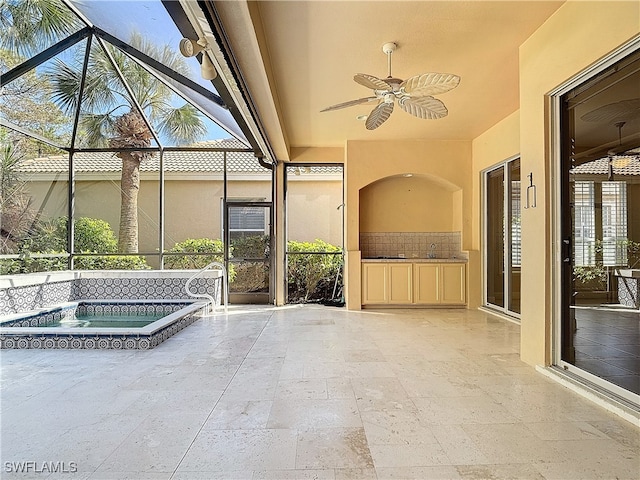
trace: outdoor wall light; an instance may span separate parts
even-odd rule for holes
[[[183,56],[187,57],[191,57],[195,56],[202,51],[207,47],[206,41],[202,40],[198,40],[198,41],[187,38],[180,39],[179,48],[180,52]]]
[[[201,72],[202,78],[206,80],[214,80],[217,76],[217,72],[207,52],[208,46],[207,42],[202,39],[196,41],[188,38],[182,38],[179,44],[179,49],[181,54],[186,57],[191,57],[195,56],[202,51]]]

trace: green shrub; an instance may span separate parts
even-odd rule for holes
[[[288,273],[289,301],[305,303],[312,299],[331,299],[333,286],[342,266],[342,252],[340,248],[318,239],[313,242],[303,242],[289,241],[287,246],[288,256]],[[317,254],[313,252],[330,252],[335,254],[331,255]]]
[[[198,239],[188,239],[175,244],[167,253],[178,253],[184,255],[166,255],[164,258],[164,269],[201,269],[213,262],[218,262],[224,264],[224,253],[223,242],[219,239],[200,238]],[[233,281],[235,274],[234,265],[230,265],[228,274],[229,282]],[[202,255],[188,255],[191,253],[197,253]]]
[[[74,220],[74,251],[86,253],[117,253],[117,239],[108,222],[103,220],[86,217],[82,217]],[[37,222],[33,227],[33,232],[22,243],[22,250],[27,249],[31,252],[46,253],[54,251],[67,251],[67,217],[59,218]]]
[[[0,275],[9,275],[25,273],[30,273],[50,271],[59,271],[68,269],[68,260],[66,257],[48,258],[34,258],[27,254],[28,255],[23,255],[18,259],[0,259]]]
[[[33,258],[32,253],[46,254],[67,253],[67,226],[68,222],[66,217],[36,222],[28,238],[21,242],[19,259],[1,260],[0,265],[0,274],[32,273],[34,272],[68,270],[68,258]],[[74,251],[79,254],[94,254],[117,253],[117,239],[109,224],[103,220],[86,217],[82,217],[74,221]],[[74,269],[93,270],[138,270],[150,268],[144,257],[133,255],[115,255],[77,256],[74,261]]]
[[[99,256],[79,256],[74,258],[74,269],[79,270],[138,270],[151,269],[144,257],[135,255]]]
[[[117,253],[117,240],[115,234],[108,223],[103,220],[86,217],[82,217],[74,221],[74,252],[113,253]]]
[[[250,258],[261,259],[269,256],[269,235],[251,235],[231,240],[233,256],[237,258],[243,258],[252,259]]]

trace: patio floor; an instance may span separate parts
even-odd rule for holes
[[[484,312],[472,310],[385,310],[353,312],[331,307],[295,306],[287,307],[232,307],[229,314],[201,319],[151,351],[77,350],[2,350],[1,443],[2,478],[129,479],[238,479],[555,478],[559,479],[638,478],[640,474],[640,430],[544,376],[519,360],[519,327]],[[54,466],[67,472],[48,473]],[[21,467],[29,473],[13,473]]]

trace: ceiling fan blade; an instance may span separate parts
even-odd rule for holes
[[[348,107],[361,104],[366,103],[377,100],[377,97],[373,96],[371,97],[366,97],[349,101],[324,108],[321,112],[331,111]]]
[[[430,96],[413,98],[408,96],[403,96],[398,101],[401,108],[408,113],[419,118],[426,119],[437,119],[442,118],[448,115],[448,111],[443,102]]]
[[[359,84],[371,89],[376,90],[391,90],[392,88],[388,83],[372,75],[358,73],[354,75],[354,81]]]
[[[366,128],[369,130],[373,130],[377,128],[381,125],[388,119],[392,112],[395,104],[391,102],[389,103],[383,101],[379,105],[375,107],[369,115],[365,123]]]
[[[400,88],[404,88],[404,91],[414,97],[420,97],[440,94],[448,91],[458,86],[460,81],[460,77],[452,74],[430,73],[426,73],[409,78],[400,85]]]

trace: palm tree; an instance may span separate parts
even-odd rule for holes
[[[73,115],[79,105],[81,113],[79,128],[86,147],[128,148],[115,154],[122,160],[121,183],[121,207],[118,250],[122,253],[138,253],[138,228],[137,201],[140,184],[140,164],[151,156],[148,152],[129,149],[150,147],[153,137],[142,115],[146,116],[158,129],[160,135],[176,145],[195,141],[207,132],[200,112],[187,102],[177,107],[171,90],[130,59],[122,51],[107,45],[113,64],[102,47],[94,46],[91,50],[83,97],[78,99],[82,76],[82,49],[76,49],[77,55],[68,63],[58,59],[47,73],[52,83],[54,101],[69,115]],[[0,42],[3,47],[26,55],[32,54],[82,27],[78,18],[59,0],[0,0]],[[168,46],[159,47],[146,41],[137,33],[128,42],[134,47],[159,61],[173,70],[186,75],[188,71],[185,61]],[[142,111],[138,109],[126,90],[117,71],[122,73]]]
[[[159,135],[175,144],[192,143],[207,132],[199,111],[189,103],[175,106],[175,97],[171,90],[116,48],[107,45],[110,56],[101,47],[91,48],[83,96],[80,102],[80,113],[79,128],[87,147],[108,147],[116,149],[147,148],[152,145],[153,136],[142,115],[146,116],[157,127]],[[115,153],[122,160],[121,183],[121,207],[118,248],[120,253],[138,253],[138,223],[137,200],[140,187],[140,164],[152,155],[147,151],[126,150]],[[70,65],[57,58],[52,69],[48,72],[53,88],[54,101],[66,112],[70,114],[78,108],[78,96],[82,75],[82,51]],[[160,61],[166,66],[184,75],[188,74],[186,63],[169,46],[159,47],[148,42],[137,33],[129,41],[133,47]],[[141,109],[140,111],[127,91],[118,72],[122,74]]]
[[[0,5],[0,41],[3,47],[15,53],[26,56],[36,53],[78,29],[82,26],[76,15],[58,0],[1,0]]]

